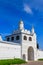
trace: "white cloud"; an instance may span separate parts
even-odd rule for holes
[[[24,4],[24,10],[26,13],[33,14],[33,13],[30,7],[26,4]]]
[[[30,7],[28,8],[32,7],[30,8],[37,10],[35,11],[43,12],[43,0],[24,0],[25,5],[26,4],[29,4]]]

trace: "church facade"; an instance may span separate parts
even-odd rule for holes
[[[32,26],[32,30],[31,31],[24,28],[24,24],[23,21],[20,21],[18,27],[18,29],[14,31],[11,35],[6,36],[6,41],[3,41],[0,34],[0,59],[7,59],[20,58],[27,61],[33,60],[31,61],[36,61],[41,58],[43,58],[43,51],[41,50],[39,50],[37,42],[37,37],[33,27]]]

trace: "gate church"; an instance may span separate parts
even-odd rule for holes
[[[31,31],[24,28],[24,25],[23,21],[20,21],[18,27],[18,29],[16,30],[11,34],[7,36],[6,37],[6,41],[2,40],[1,35],[0,36],[0,59],[7,59],[20,58],[27,61],[32,60],[36,61],[37,60],[40,58],[43,58],[43,51],[39,49],[37,43],[37,39],[36,34],[33,27],[32,27]]]

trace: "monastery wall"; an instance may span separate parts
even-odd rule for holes
[[[43,50],[38,50],[37,57],[37,59],[43,59]]]
[[[13,45],[15,44],[10,44],[7,42],[0,42],[0,59],[8,59],[17,58],[21,58],[21,46],[17,44]]]

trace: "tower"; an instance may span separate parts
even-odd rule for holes
[[[19,25],[19,30],[23,30],[24,28],[24,24],[22,20],[20,20]]]
[[[25,29],[22,33],[21,35],[22,39],[21,43],[22,41],[22,58],[27,61],[32,60],[37,60],[37,51],[36,53],[37,49],[36,45],[37,41],[36,38],[36,34],[34,30],[34,27],[32,27],[32,31],[31,29],[30,33],[27,31],[30,31]],[[21,29],[24,29],[24,25],[23,28]],[[22,26],[21,25],[21,27],[22,27]]]

